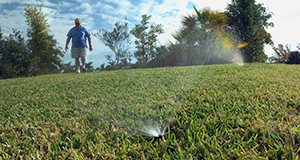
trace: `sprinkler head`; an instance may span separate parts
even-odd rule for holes
[[[162,142],[166,142],[164,136],[165,135],[167,134],[165,133],[163,134],[161,134],[157,136],[154,136],[154,141],[158,141],[161,140]]]

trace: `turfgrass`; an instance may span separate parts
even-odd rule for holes
[[[300,102],[300,67],[296,65],[260,64],[245,64],[244,66],[230,65],[222,65],[179,67],[126,70],[95,73],[75,74],[60,74],[26,78],[9,79],[0,81],[0,144],[0,159],[22,158],[27,159],[155,159],[200,159],[204,158],[211,159],[297,159],[300,154],[300,124],[299,120]],[[163,139],[158,138],[144,137],[136,134],[133,129],[161,122],[165,120],[172,120]]]

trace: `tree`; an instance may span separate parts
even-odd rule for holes
[[[216,11],[212,11],[212,10],[208,8],[204,8],[203,10],[197,10],[195,6],[194,5],[194,9],[197,15],[197,21],[200,23],[201,27],[201,28],[205,28],[207,31],[208,32],[216,31],[220,31],[224,29],[224,26],[226,26],[228,21],[227,18],[226,14],[223,12]]]
[[[157,38],[158,34],[160,34],[165,33],[161,24],[149,24],[149,20],[151,17],[151,15],[145,15],[147,14],[143,15],[142,16],[141,24],[136,24],[134,28],[130,31],[131,35],[132,33],[136,39],[135,42],[134,40],[136,50],[134,53],[135,58],[137,59],[138,63],[147,63],[151,60],[155,59],[157,55]]]
[[[72,62],[67,62],[69,63],[63,64],[63,65],[61,69],[62,69],[62,73],[73,73],[76,69],[76,65],[71,65]]]
[[[286,49],[283,48],[285,47],[281,44],[278,44],[278,48],[274,47],[273,46],[274,53],[275,51],[275,56],[270,57],[270,61],[274,63],[274,62],[277,63],[286,63],[290,60],[289,59],[291,52],[290,48],[287,44],[286,47]]]
[[[30,64],[29,59],[30,54],[24,37],[21,36],[21,32],[15,29],[13,29],[13,33],[11,34],[7,37],[2,37],[1,29],[0,32],[0,59],[0,69],[1,67],[0,77],[5,78],[12,78],[17,77],[28,76],[29,74],[29,68]]]
[[[298,51],[292,51],[290,55],[289,56],[289,62],[288,60],[287,64],[300,64],[300,52]]]
[[[291,52],[289,56],[289,62],[288,60],[287,64],[300,64],[300,51],[292,51]],[[297,47],[298,49],[299,50],[300,50],[300,42]]]
[[[99,66],[101,67],[97,67],[95,71],[105,71],[105,63],[104,63]]]
[[[116,64],[115,61],[111,61],[109,62],[108,63],[108,64],[105,69],[105,70],[110,71],[110,70],[114,70],[118,69]]]
[[[128,30],[128,23],[125,18],[125,20],[124,24],[119,23],[121,22],[116,22],[112,31],[108,31],[107,29],[103,29],[94,34],[93,32],[93,35],[98,38],[115,53],[115,60],[112,60],[112,56],[107,54],[106,59],[110,62],[114,62],[112,63],[117,65],[115,66],[119,69],[121,68],[120,63],[121,62],[126,62],[125,64],[131,63],[132,58],[130,50],[130,46],[131,42],[130,38],[130,34]]]
[[[241,50],[244,58],[244,62],[265,62],[268,56],[264,52],[264,46],[267,44],[273,44],[271,38],[271,34],[266,31],[266,28],[275,26],[271,21],[269,24],[268,20],[272,17],[272,13],[268,13],[263,5],[264,4],[255,4],[255,0],[232,0],[232,3],[227,5],[227,13],[229,20],[229,25],[231,29],[231,32],[235,34],[238,41],[247,42],[249,45]]]
[[[0,26],[0,42],[2,40],[3,34]]]
[[[223,12],[213,11],[208,8],[206,8],[199,10],[194,7],[196,14],[188,15],[183,17],[181,22],[183,26],[177,31],[172,35],[176,40],[175,44],[170,43],[168,48],[170,53],[167,57],[167,65],[197,65],[216,64],[231,63],[233,58],[232,49],[236,49],[236,46],[232,40],[231,35],[226,31],[227,23],[227,15]]]
[[[93,62],[90,62],[85,64],[86,70],[88,72],[94,72],[95,71],[93,66],[92,65]]]
[[[46,18],[49,14],[42,12],[43,6],[37,5],[39,6],[32,6],[27,4],[25,8],[25,14],[26,22],[29,27],[27,31],[28,41],[29,48],[31,52],[30,60],[32,65],[31,67],[32,69],[33,75],[42,74],[54,73],[59,71],[59,68],[63,67],[62,61],[59,56],[63,57],[64,53],[61,47],[57,47],[58,44],[53,35],[49,35],[50,27],[48,23]]]
[[[149,62],[148,67],[162,67],[166,66],[166,58],[169,54],[169,53],[166,47],[164,46],[160,46],[162,47],[159,47],[155,50],[157,50],[157,56]]]

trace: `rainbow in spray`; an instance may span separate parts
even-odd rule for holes
[[[239,49],[243,48],[249,45],[249,43],[245,42],[241,42],[237,43],[235,42],[233,36],[230,34],[225,33],[216,31],[217,39],[217,44],[219,44],[222,49],[222,52],[219,53],[219,58],[223,58],[231,61],[232,63],[240,65],[243,65],[243,58]]]

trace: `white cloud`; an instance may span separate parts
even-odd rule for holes
[[[112,14],[113,14],[115,9],[114,8],[113,6],[106,4],[104,4],[102,8],[99,9],[102,9],[102,13],[104,13],[109,14],[107,13]]]
[[[118,19],[118,17],[110,15],[109,15],[102,13],[99,15],[104,19],[107,24],[111,24],[108,26],[113,26],[114,24]]]
[[[39,1],[33,0],[24,0],[26,1],[22,0],[1,0],[0,3],[1,4],[5,4],[16,3],[23,4],[27,3],[31,4],[32,3],[34,4]]]
[[[73,9],[71,10],[73,10],[79,14],[93,14],[93,6],[92,8],[91,4],[84,2],[82,3],[77,7],[76,7]]]
[[[18,29],[24,33],[23,35],[25,36],[27,31],[27,26],[25,22],[25,18],[23,15],[24,12],[21,12],[24,10],[20,10],[16,9],[18,10],[3,10],[4,15],[0,16],[0,23],[2,31],[4,34],[2,35],[8,36],[11,32],[12,34],[12,28]]]
[[[62,8],[68,7],[72,7],[75,5],[72,3],[68,3],[70,2],[61,1],[63,2],[59,2],[59,7]]]
[[[118,2],[122,3],[122,0],[118,1],[120,0],[103,0],[108,3],[113,3],[117,4]]]
[[[174,41],[172,35],[181,25],[181,17],[186,14],[191,13],[191,10],[187,9],[186,7],[188,3],[187,1],[179,0],[165,0],[162,4],[154,6],[152,12],[148,13],[153,16],[150,20],[150,21],[157,24],[162,24],[164,28],[165,32],[165,33],[161,35],[160,34],[158,38],[161,44],[166,44],[170,39],[173,43]]]

